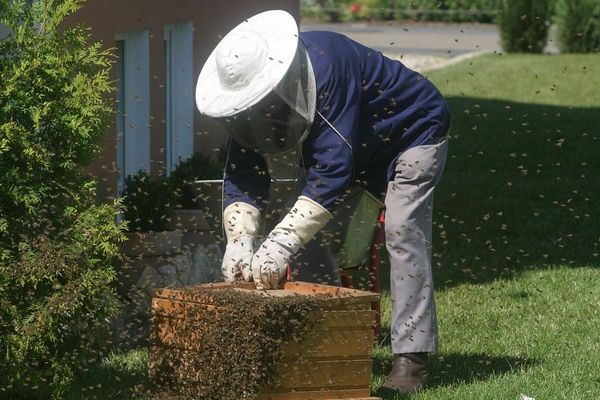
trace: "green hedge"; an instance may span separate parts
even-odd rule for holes
[[[194,181],[204,179],[222,179],[225,166],[226,148],[221,148],[218,153],[218,157],[214,158],[196,152],[189,158],[180,162],[178,166],[173,170],[168,178],[162,177],[151,177],[146,171],[140,171],[135,175],[128,176],[125,181],[125,190],[121,193],[124,209],[124,217],[127,222],[128,231],[138,231],[143,232],[164,230],[175,209],[195,209],[199,206],[196,200],[197,194],[193,185]]]
[[[552,2],[549,0],[504,0],[500,16],[500,29],[503,49],[508,52],[517,53],[542,53],[545,47],[548,35],[550,14]]]
[[[197,208],[196,195],[197,195],[193,186],[193,182],[197,180],[210,179],[222,179],[224,173],[227,151],[226,147],[219,149],[216,159],[200,153],[195,153],[189,158],[180,162],[178,166],[172,171],[168,179],[177,197],[176,204],[176,208],[192,209]]]
[[[387,3],[392,3],[395,10],[394,19],[414,19],[424,21],[465,22],[478,22],[487,23],[494,22],[497,13],[500,7],[500,0],[398,0],[391,0]]]
[[[558,42],[561,52],[570,53],[579,53],[600,52],[600,2],[597,0],[557,0],[556,9],[555,22],[558,28]]]
[[[99,205],[95,203],[94,182],[84,169],[100,152],[99,141],[106,131],[112,108],[107,100],[111,87],[109,76],[111,55],[97,44],[88,44],[89,33],[81,28],[58,29],[62,19],[79,8],[76,0],[1,0],[0,5],[0,22],[9,27],[9,35],[0,41],[0,236],[0,398],[62,398],[62,394],[74,380],[77,373],[99,359],[110,344],[106,320],[116,314],[118,306],[116,295],[111,285],[115,278],[112,263],[118,255],[118,241],[124,237],[115,222],[119,205]]]
[[[154,178],[144,171],[139,171],[137,174],[128,176],[125,180],[125,190],[120,194],[123,198],[124,216],[127,223],[128,230],[133,232],[138,231],[144,232],[153,231],[164,231],[175,207],[176,200],[176,196],[172,186],[169,181],[161,178]]]
[[[396,20],[408,19],[426,21],[467,22],[480,22],[485,23],[494,22],[502,0],[354,0],[303,0],[301,4],[301,12],[304,17],[333,20],[363,19],[371,19]],[[351,13],[350,8],[353,3],[361,5],[359,13]]]

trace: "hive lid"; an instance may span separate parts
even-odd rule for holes
[[[180,301],[189,301],[199,303],[211,303],[210,292],[214,290],[235,290],[250,293],[261,296],[279,297],[292,296],[314,296],[328,306],[334,306],[350,304],[361,304],[373,302],[379,300],[379,294],[371,292],[334,286],[302,282],[286,282],[283,289],[271,290],[257,290],[253,282],[241,282],[233,284],[227,283],[215,283],[199,285],[194,285],[175,288],[165,288],[156,290],[154,296],[156,297]]]

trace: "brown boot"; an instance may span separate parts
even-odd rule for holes
[[[382,394],[392,395],[393,394],[412,394],[422,389],[425,385],[427,377],[427,357],[428,353],[404,353],[404,354],[394,354],[394,362],[392,370],[385,380],[380,390]]]

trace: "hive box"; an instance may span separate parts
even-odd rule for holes
[[[377,399],[369,397],[372,368],[371,354],[373,349],[375,314],[371,309],[371,303],[379,298],[377,294],[358,290],[298,282],[287,282],[282,290],[265,291],[262,295],[276,296],[294,296],[299,295],[314,296],[319,299],[320,307],[310,313],[316,322],[300,342],[284,344],[283,356],[276,368],[280,375],[275,377],[275,386],[264,388],[257,398],[261,400],[292,400]],[[182,354],[193,355],[193,346],[201,346],[201,333],[190,342],[189,332],[202,331],[194,328],[201,325],[202,321],[194,316],[203,314],[193,309],[218,310],[213,304],[207,304],[207,293],[213,290],[256,291],[253,284],[233,285],[219,283],[157,290],[153,299],[152,307],[153,321],[152,325],[149,360],[150,376],[160,375],[163,380],[165,372],[176,376],[180,373],[177,369],[181,364],[172,359]]]

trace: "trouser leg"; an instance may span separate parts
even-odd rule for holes
[[[434,189],[441,176],[445,162],[448,144],[446,139],[438,144],[419,146],[408,150],[400,155],[396,165],[394,178],[388,185],[385,202],[386,207],[385,222],[386,245],[390,260],[391,295],[393,304],[391,327],[392,350],[395,354],[421,352],[431,352],[437,349],[438,341],[437,324],[431,263],[432,210]]]

